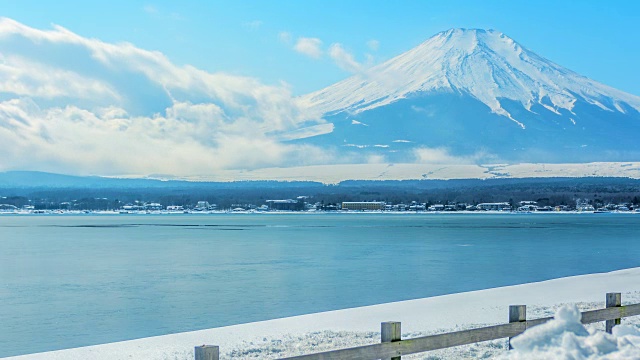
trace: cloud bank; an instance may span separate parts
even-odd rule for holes
[[[431,148],[423,146],[413,148],[412,152],[415,158],[415,163],[424,164],[448,164],[471,165],[489,162],[495,162],[500,160],[497,156],[483,150],[479,150],[473,154],[457,155],[452,154],[449,149],[440,147],[436,148]],[[393,142],[408,142],[405,140],[397,140]]]
[[[254,78],[207,72],[189,65],[176,65],[160,52],[141,49],[129,43],[110,43],[84,37],[59,26],[46,30],[36,29],[7,18],[0,19],[0,171],[33,170],[79,175],[134,176],[166,174],[178,177],[210,177],[228,170],[249,170],[352,163],[412,162],[416,163],[473,162],[483,155],[460,158],[450,154],[446,149],[414,148],[402,156],[387,143],[360,147],[331,146],[321,147],[322,141],[300,141],[306,138],[334,131],[334,125],[326,121],[300,98],[294,98],[287,84],[267,85]],[[328,57],[345,70],[369,77],[367,66],[358,62],[339,42],[323,49],[321,39],[300,37],[294,42],[291,34],[281,31],[279,39],[307,56],[314,58]]]
[[[3,155],[0,159],[0,170],[36,170],[80,174],[117,175],[136,175],[163,173],[179,175],[210,174],[222,169],[248,169],[268,166],[301,165],[330,161],[324,152],[314,147],[280,142],[284,134],[308,133],[314,129],[327,129],[324,121],[300,106],[286,85],[269,86],[253,78],[206,72],[191,66],[177,66],[161,53],[140,49],[129,43],[113,44],[83,37],[59,26],[49,30],[34,29],[10,19],[0,17],[0,139]]]
[[[358,73],[363,72],[364,68],[361,64],[357,62],[352,54],[343,48],[342,44],[336,43],[330,47],[329,51],[329,55],[335,62],[339,67],[346,71],[353,73]]]
[[[376,51],[379,49],[380,43],[378,40],[372,39],[368,41],[367,42],[367,47],[372,51]]]
[[[345,71],[356,74],[364,73],[374,63],[374,57],[370,54],[364,54],[367,59],[367,63],[363,64],[357,61],[354,55],[346,49],[339,43],[332,43],[325,52],[335,65]],[[323,47],[323,42],[321,39],[312,37],[299,37],[293,47],[293,50],[301,54],[314,59],[321,59],[325,54]],[[281,42],[287,44],[291,43],[292,35],[288,32],[279,32],[278,38]],[[377,51],[379,47],[379,41],[372,39],[367,42],[367,47],[373,51]]]
[[[319,38],[313,38],[299,37],[294,47],[294,50],[309,57],[313,58],[318,59],[322,57],[323,51],[321,50],[322,42]]]

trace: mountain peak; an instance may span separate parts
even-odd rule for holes
[[[487,29],[473,28],[469,29],[465,28],[453,28],[446,30],[439,33],[433,37],[442,36],[449,38],[453,38],[463,36],[477,36],[480,34],[493,34],[504,35],[499,32],[492,29]]]
[[[556,115],[560,111],[571,112],[578,98],[607,111],[624,112],[623,103],[640,112],[640,98],[596,82],[560,66],[528,50],[506,35],[495,30],[453,28],[439,33],[407,52],[322,90],[302,97],[302,101],[323,113],[334,113],[344,111],[359,113],[403,99],[431,93],[459,93],[469,95],[485,104],[491,112],[511,120],[514,124],[523,129],[527,126],[504,108],[503,101],[517,101],[529,112],[534,105],[539,105]]]
[[[519,45],[512,39],[501,32],[491,29],[477,29],[453,28],[436,35],[427,41],[435,38],[439,38],[445,43],[449,43],[458,47],[464,47],[464,45],[471,45],[466,49],[472,50],[479,46],[486,48],[490,48],[497,43],[512,44],[519,47]]]

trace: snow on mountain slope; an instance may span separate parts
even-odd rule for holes
[[[505,99],[519,103],[528,111],[535,114],[537,110],[532,108],[535,104],[557,115],[563,110],[572,115],[577,101],[583,101],[606,111],[624,114],[630,110],[640,111],[640,97],[623,92],[589,79],[539,56],[523,47],[507,36],[494,30],[479,30],[451,29],[434,36],[415,48],[368,70],[321,90],[302,97],[300,102],[325,114],[333,114],[344,111],[352,114],[356,114],[390,104],[399,100],[427,93],[456,93],[469,95],[486,105],[493,113],[508,118],[524,130],[528,126],[525,122],[517,118],[504,108]],[[569,119],[574,125],[576,120]]]

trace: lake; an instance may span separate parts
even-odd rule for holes
[[[640,266],[640,214],[333,214],[38,215],[0,215],[0,357],[96,344],[358,306],[411,299]]]

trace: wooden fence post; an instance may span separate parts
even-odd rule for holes
[[[621,293],[606,293],[606,308],[615,307],[621,307]],[[621,318],[611,320],[607,320],[605,324],[607,334],[608,333],[612,333],[612,330],[615,325],[619,325],[621,322]]]
[[[509,323],[520,322],[525,322],[526,320],[526,305],[510,305],[509,308]],[[508,342],[508,348],[509,350],[513,349],[511,345],[511,341],[512,337],[509,337]]]
[[[393,342],[401,340],[401,322],[381,322],[381,342]],[[399,356],[390,358],[390,360],[401,360],[401,356]]]
[[[195,346],[195,360],[219,360],[219,346],[205,345],[200,346]]]

